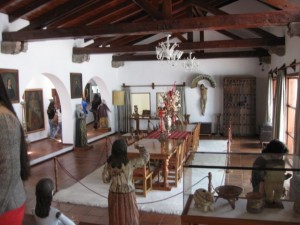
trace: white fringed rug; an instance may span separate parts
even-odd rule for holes
[[[201,140],[201,137],[199,141],[199,146],[197,151],[204,152],[226,152],[227,150],[227,140]]]
[[[53,200],[57,202],[61,202],[91,206],[108,207],[107,200],[109,185],[102,182],[101,176],[103,167],[100,167],[79,182],[66,189],[58,191],[54,196]],[[172,188],[171,191],[162,191],[154,190],[149,192],[146,198],[141,196],[137,195],[138,208],[143,211],[160,213],[165,214],[170,214],[181,215],[183,208],[183,196],[182,192],[183,188],[183,181],[181,181],[177,188]],[[209,173],[210,171],[207,169],[197,170],[192,172],[192,183],[195,184]],[[224,174],[224,170],[219,170],[213,172],[213,187],[219,186]],[[193,191],[199,187],[207,189],[207,179],[205,179],[192,188]],[[222,160],[222,164],[225,164],[224,157],[219,157],[218,160],[215,156],[211,161]],[[199,148],[202,152],[203,144],[204,140],[201,139]],[[225,144],[220,142],[219,150]],[[212,142],[217,142],[214,140],[209,140]]]

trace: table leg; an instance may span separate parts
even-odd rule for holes
[[[163,182],[159,182],[158,180],[158,183],[153,184],[153,189],[158,190],[162,190],[169,191],[171,190],[171,186],[169,186],[168,181],[168,177],[169,169],[168,171],[169,160],[167,159],[165,160],[163,160],[162,171],[163,169],[162,173],[163,177]]]

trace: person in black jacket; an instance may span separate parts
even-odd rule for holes
[[[56,111],[55,107],[54,102],[53,100],[50,100],[50,102],[48,106],[47,113],[49,122],[50,132],[50,137],[51,139],[55,139],[55,130],[56,130],[54,125],[54,121],[53,121]]]
[[[102,103],[101,96],[100,97],[97,93],[95,94],[94,94],[92,102],[91,111],[93,113],[94,121],[94,129],[97,129],[98,127],[98,117],[99,119],[98,112],[98,108],[101,103]]]

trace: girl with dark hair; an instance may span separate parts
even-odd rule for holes
[[[30,170],[29,161],[27,153],[27,146],[24,135],[24,132],[19,120],[10,101],[4,84],[2,79],[0,79],[0,156],[0,178],[1,182],[0,191],[0,224],[21,225],[23,220],[25,208],[26,195],[23,183],[23,181],[27,180],[30,174]]]
[[[54,185],[52,180],[47,178],[40,179],[36,186],[36,206],[34,212],[33,212],[35,219],[37,225],[75,225],[75,223],[57,209],[51,206],[54,190]]]
[[[102,177],[104,183],[111,182],[110,186],[108,199],[109,219],[109,225],[139,225],[139,214],[136,201],[135,190],[134,185],[132,182],[132,177],[134,169],[143,166],[148,162],[149,158],[149,154],[143,146],[134,146],[140,151],[140,157],[133,159],[129,160],[127,157],[127,145],[124,139],[119,139],[114,142],[112,146],[112,152],[105,165],[103,170]]]

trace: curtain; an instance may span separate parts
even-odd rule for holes
[[[124,106],[121,106],[120,113],[120,131],[126,133],[130,132],[131,124],[130,117],[132,113],[131,110],[131,103],[130,92],[130,88],[128,87],[123,88],[123,90],[125,93]]]
[[[295,118],[294,141],[294,153],[295,155],[299,155],[300,153],[300,71],[297,85],[297,94]],[[293,171],[293,176],[290,181],[290,186],[292,187],[290,193],[290,198],[292,199],[299,198],[300,192],[300,172]],[[294,162],[296,166],[298,162],[296,158],[294,158]]]
[[[273,110],[273,137],[274,139],[278,139],[284,143],[285,143],[285,116],[284,118],[285,112],[285,79],[286,71],[284,70],[279,70],[278,73],[276,83],[276,87],[275,100]]]
[[[272,76],[270,73],[268,77],[267,95],[267,102],[266,100],[267,105],[265,113],[265,124],[268,125],[272,125],[273,109],[273,87]]]
[[[177,85],[176,89],[179,91],[181,98],[181,103],[180,101],[181,106],[179,112],[182,116],[185,116],[187,112],[186,107],[186,100],[185,91],[185,87],[178,87]]]
[[[295,121],[294,138],[294,154],[300,154],[300,71],[299,73],[298,83],[297,90],[297,100],[296,104]]]

